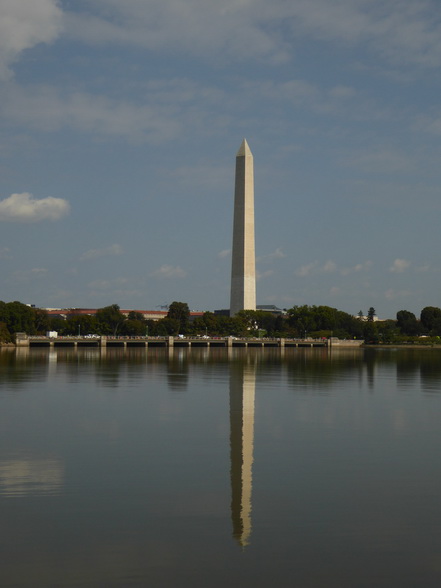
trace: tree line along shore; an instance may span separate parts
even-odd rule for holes
[[[167,316],[158,320],[148,320],[136,310],[123,315],[117,303],[98,309],[95,314],[72,314],[66,318],[49,316],[46,310],[32,307],[17,301],[9,302],[0,301],[0,344],[13,344],[16,333],[23,332],[29,335],[43,335],[49,331],[56,331],[60,336],[86,334],[132,336],[206,335],[213,336],[319,338],[336,337],[342,339],[362,339],[367,344],[404,344],[433,345],[441,342],[441,308],[430,306],[423,308],[419,317],[407,310],[399,310],[394,320],[376,320],[375,310],[372,306],[364,316],[361,310],[356,316],[328,306],[294,306],[277,315],[267,311],[243,310],[233,317],[206,312],[195,318],[191,317],[187,303],[175,301],[169,306]]]

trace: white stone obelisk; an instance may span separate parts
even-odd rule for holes
[[[233,239],[230,310],[230,316],[233,316],[241,310],[256,310],[255,248],[254,221],[254,181],[253,156],[245,138],[240,147],[236,157]]]

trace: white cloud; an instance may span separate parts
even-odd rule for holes
[[[48,273],[48,269],[44,268],[33,268],[29,270],[16,270],[13,275],[15,280],[19,282],[28,282],[34,280],[35,278],[39,279],[40,278],[46,277]]]
[[[258,281],[265,278],[269,277],[274,274],[273,270],[268,270],[264,272],[262,272],[256,271],[256,280]]]
[[[406,290],[398,290],[398,291],[391,288],[386,291],[385,291],[384,295],[387,300],[397,300],[403,298],[407,298],[411,296],[412,294],[410,291]]]
[[[369,260],[362,263],[355,264],[354,266],[340,268],[335,261],[331,260],[321,264],[316,260],[297,269],[294,273],[300,277],[304,277],[312,275],[337,273],[344,276],[354,273],[367,272],[371,267],[373,263]]]
[[[238,84],[234,93],[227,93],[219,85],[197,82],[184,78],[151,79],[141,87],[136,99],[117,98],[70,89],[67,85],[64,89],[41,84],[22,87],[14,82],[0,88],[0,116],[25,127],[50,132],[67,129],[110,137],[127,137],[134,141],[160,143],[180,136],[184,130],[189,128],[204,135],[219,131],[225,132],[225,127],[231,123],[231,113],[256,100],[256,95],[265,105],[270,101],[285,103],[288,107],[299,106],[322,113],[344,107],[347,113],[347,102],[338,97],[330,97],[327,92],[300,79],[280,83],[261,81],[245,82]],[[225,168],[205,164],[198,166],[183,166],[172,173],[180,181],[203,190],[211,189],[229,173]]]
[[[235,92],[226,92],[220,82],[211,84],[184,78],[152,79],[139,85],[133,99],[109,96],[74,90],[69,87],[58,88],[45,84],[21,86],[12,82],[0,88],[0,116],[25,127],[50,132],[66,129],[109,137],[126,137],[137,142],[146,141],[157,144],[179,137],[188,128],[203,135],[225,131],[232,122],[231,113],[239,111],[247,104],[254,103],[257,98],[264,106],[271,102],[280,103],[286,107],[301,107],[323,114],[334,112],[344,112],[347,116],[350,107],[347,98],[300,79],[279,83],[272,81],[244,81],[236,86]],[[199,165],[180,167],[173,172],[171,178],[203,191],[210,190],[228,176],[229,169],[204,163]],[[372,108],[366,106],[361,109],[365,116],[372,117]],[[357,114],[360,109],[357,101]]]
[[[94,298],[102,298],[104,292],[108,300],[111,298],[117,300],[128,298],[132,299],[135,298],[145,297],[145,290],[131,289],[122,287],[134,281],[123,277],[117,277],[108,280],[104,279],[100,279],[94,280],[88,283],[89,295]]]
[[[389,269],[390,272],[395,273],[401,273],[408,269],[411,264],[409,261],[402,259],[395,259],[392,265]]]
[[[123,252],[123,248],[118,244],[113,244],[106,247],[95,249],[91,249],[85,252],[80,258],[80,260],[88,260],[95,259],[103,257],[112,256],[120,256]]]
[[[115,43],[141,46],[150,50],[158,50],[171,52],[184,51],[203,59],[215,57],[217,61],[232,58],[236,61],[253,57],[257,57],[273,63],[284,61],[289,57],[289,48],[279,34],[271,32],[270,27],[263,26],[262,21],[280,20],[280,16],[275,18],[262,0],[245,1],[227,0],[220,2],[212,0],[187,0],[183,2],[172,0],[100,0],[96,2],[89,2],[89,11],[83,13],[71,11],[66,13],[65,20],[67,30],[70,35],[91,44],[102,44]]]
[[[322,265],[319,265],[319,261],[315,261],[301,267],[295,271],[295,275],[300,277],[304,277],[315,274],[334,273],[337,269],[337,265],[333,260],[329,260]]]
[[[414,64],[437,68],[441,62],[441,28],[439,16],[439,4],[434,0],[391,0],[385,4],[383,0],[341,0],[337,2],[329,2],[329,0],[299,0],[286,6],[286,11],[291,13],[293,31],[306,33],[322,40],[336,40],[351,45],[366,43],[370,49],[394,64]]]
[[[57,220],[68,214],[70,208],[69,204],[66,200],[59,198],[49,197],[41,199],[36,199],[29,193],[22,193],[20,194],[13,194],[0,202],[0,221],[19,222],[36,222],[44,220]]]
[[[335,262],[330,260],[328,260],[324,265],[322,269],[324,273],[332,273],[336,271],[337,266]]]
[[[441,66],[441,26],[439,16],[439,6],[436,0],[390,0],[385,5],[384,0],[340,0],[334,3],[327,0],[297,0],[293,2],[274,0],[270,5],[264,0],[187,0],[183,2],[171,0],[88,0],[84,10],[74,2],[63,11],[58,0],[3,0],[0,4],[0,78],[6,78],[10,73],[9,67],[23,51],[41,43],[51,43],[63,33],[90,44],[134,45],[153,51],[183,52],[194,55],[201,59],[218,61],[255,59],[272,63],[281,63],[291,59],[299,43],[306,39],[340,43],[344,47],[359,46],[370,50],[392,64],[437,67]],[[331,90],[331,96],[338,99],[352,97],[354,90],[341,84]]]
[[[304,265],[299,268],[295,271],[295,275],[299,276],[300,277],[305,277],[309,275],[314,272],[317,267],[318,263],[319,262],[315,261],[314,262]]]
[[[62,13],[56,0],[1,0],[0,5],[0,79],[7,79],[11,74],[9,67],[25,49],[31,48],[39,43],[49,43],[55,40],[62,30]]]
[[[110,290],[114,291],[115,287],[120,287],[128,283],[130,281],[126,278],[122,277],[117,277],[108,280],[102,279],[97,279],[92,281],[88,283],[88,287],[93,290],[103,290],[107,291]]]
[[[91,44],[124,44],[141,46],[151,50],[184,51],[205,59],[258,59],[277,63],[289,59],[299,43],[306,39],[339,42],[344,48],[359,46],[395,65],[417,65],[437,68],[441,63],[441,29],[438,0],[362,0],[297,0],[293,2],[274,0],[270,4],[265,0],[187,0],[183,2],[171,0],[88,0],[88,12],[70,11],[65,14],[66,29],[70,35]]]
[[[416,268],[415,268],[417,272],[424,273],[429,271],[432,269],[430,263],[426,262],[424,263]]]
[[[0,247],[0,259],[11,259],[10,250],[10,248],[8,247]]]
[[[343,277],[352,273],[358,273],[363,271],[367,271],[372,266],[372,262],[368,260],[364,262],[356,264],[353,266],[345,268],[341,268],[340,272]]]
[[[349,87],[337,86],[329,89],[325,85],[321,86],[302,79],[297,78],[281,82],[270,80],[245,80],[237,89],[241,91],[240,100],[245,104],[255,102],[257,96],[268,103],[283,103],[291,107],[303,107],[315,112],[322,114],[341,112],[347,113],[348,106],[351,98],[355,97],[355,90]],[[360,109],[360,104],[357,100],[357,113]]]
[[[284,253],[281,248],[277,248],[275,251],[269,254],[262,256],[256,258],[256,262],[271,262],[275,260],[276,259],[281,259],[287,257]]]
[[[129,136],[136,140],[148,139],[154,142],[170,139],[179,132],[180,124],[174,117],[174,107],[155,94],[149,95],[149,104],[138,104],[128,101],[113,100],[105,96],[78,92],[68,93],[49,86],[40,85],[24,89],[12,83],[2,89],[0,104],[0,115],[6,119],[11,119],[23,125],[51,132],[63,128],[73,128],[80,131],[113,136]],[[168,87],[170,100],[173,90],[177,87]]]
[[[231,256],[231,252],[232,253],[231,249],[225,249],[227,250],[223,250],[218,253],[218,258],[223,259],[228,257]]]
[[[429,113],[420,114],[416,116],[413,126],[414,130],[422,132],[429,133],[435,135],[441,135],[441,112],[437,109]]]
[[[387,147],[383,147],[376,145],[373,151],[349,158],[346,158],[343,164],[353,166],[367,173],[389,173],[393,174],[400,173],[407,173],[413,170],[416,164],[415,156],[411,157],[404,153]]]
[[[36,276],[42,276],[47,274],[48,272],[49,271],[45,268],[32,268],[30,271],[32,272],[30,273]]]
[[[187,274],[182,268],[178,266],[174,267],[169,265],[163,265],[150,275],[153,276],[163,278],[184,278]]]
[[[356,93],[355,89],[351,87],[347,86],[340,85],[332,88],[329,92],[330,96],[334,98],[341,98],[345,99],[354,97]]]

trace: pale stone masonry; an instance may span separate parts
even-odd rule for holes
[[[230,316],[234,316],[241,310],[256,310],[255,246],[254,223],[254,181],[253,156],[245,138],[240,147],[236,157],[234,212],[232,260]]]

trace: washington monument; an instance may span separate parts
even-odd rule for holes
[[[235,185],[234,210],[231,283],[230,316],[233,316],[241,310],[256,310],[255,248],[254,223],[254,185],[253,156],[246,140],[244,139],[236,156]]]

